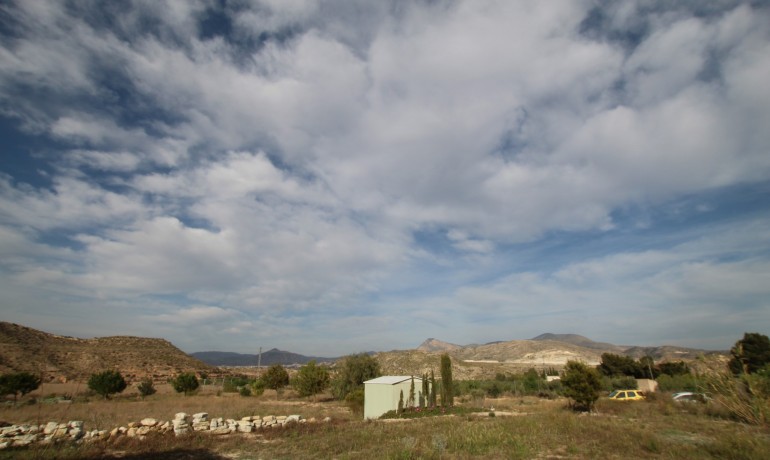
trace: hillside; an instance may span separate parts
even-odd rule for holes
[[[310,357],[295,353],[279,350],[275,348],[262,353],[261,362],[258,354],[244,354],[229,352],[214,351],[198,352],[192,353],[189,355],[208,364],[216,366],[256,366],[259,362],[263,366],[269,366],[275,364],[285,365],[300,364],[305,364],[312,360],[319,362],[328,362],[335,361],[337,358]]]
[[[120,336],[84,339],[51,334],[16,324],[0,321],[0,373],[24,371],[43,374],[45,381],[85,380],[93,373],[111,369],[118,369],[129,382],[147,376],[160,380],[164,380],[181,372],[189,371],[216,374],[217,369],[189,356],[164,339]]]
[[[602,353],[612,353],[630,356],[636,359],[643,356],[651,356],[657,361],[692,361],[701,356],[710,356],[718,361],[724,357],[724,352],[691,349],[673,346],[645,347],[620,346],[609,343],[597,342],[576,334],[560,334],[546,333],[529,340],[515,340],[462,346],[440,341],[434,338],[429,338],[415,350],[403,350],[378,353],[376,356],[384,372],[392,374],[420,374],[431,370],[438,371],[440,354],[447,353],[452,357],[456,379],[493,378],[499,373],[517,373],[532,368],[540,369],[553,367],[559,369],[570,360],[578,360],[594,366],[600,363]]]
[[[596,342],[586,337],[575,334],[563,334],[545,333],[531,339],[534,341],[555,341],[567,343],[586,348],[598,350],[602,352],[623,353],[626,347],[618,346],[613,344],[602,342]]]

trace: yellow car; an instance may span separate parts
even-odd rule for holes
[[[609,394],[609,399],[626,401],[631,400],[644,400],[645,398],[643,394],[638,390],[614,390]]]

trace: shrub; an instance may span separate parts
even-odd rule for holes
[[[682,374],[673,376],[665,374],[661,374],[656,380],[660,391],[669,392],[689,391],[696,392],[698,391],[698,386],[696,378],[691,374]]]
[[[142,397],[145,397],[156,393],[152,379],[148,377],[143,379],[137,386],[139,392]]]
[[[253,382],[252,381],[251,388],[252,393],[256,396],[260,396],[263,394],[266,387],[264,382],[262,379],[258,379]]]
[[[747,423],[759,425],[770,425],[770,374],[765,375],[761,373],[753,374],[742,374],[738,376],[734,376],[727,373],[722,373],[709,376],[706,380],[707,388],[711,391],[716,403],[723,407],[733,418]]]
[[[346,356],[337,365],[338,372],[332,383],[331,392],[336,399],[343,400],[351,392],[363,386],[363,382],[380,376],[381,372],[379,364],[376,359],[365,353]]]
[[[0,391],[1,395],[14,394],[14,401],[20,393],[22,397],[38,388],[41,382],[41,378],[27,372],[21,372],[19,373],[5,374],[0,376]]]
[[[362,415],[364,411],[365,399],[365,390],[362,386],[349,392],[345,398],[346,405],[349,407],[352,412]]]
[[[287,371],[279,364],[271,365],[261,379],[264,383],[266,388],[277,390],[289,384],[289,376]]]
[[[319,393],[325,389],[329,383],[329,374],[325,367],[317,366],[315,361],[311,361],[300,368],[296,378],[294,382],[294,386],[300,396],[311,396]]]
[[[754,373],[770,363],[770,338],[765,335],[757,333],[745,333],[743,339],[737,341],[731,350],[732,357],[729,363],[730,370],[735,374],[743,373],[748,374]]]
[[[244,386],[240,388],[239,393],[240,395],[244,397],[248,397],[251,396],[251,391],[249,387],[248,386]]]
[[[127,383],[119,371],[109,370],[103,372],[91,375],[88,382],[88,388],[101,395],[106,399],[109,399],[110,395],[122,392],[127,387]]]
[[[195,374],[191,373],[183,373],[174,378],[171,382],[172,386],[176,392],[183,393],[187,396],[196,390],[199,386],[199,382]]]
[[[591,411],[598,397],[601,386],[601,379],[597,370],[579,362],[573,361],[568,361],[565,368],[565,373],[561,380],[562,384],[566,390],[564,392],[566,397],[570,398],[573,402],[572,406],[574,410]]]

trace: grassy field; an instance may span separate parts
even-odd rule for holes
[[[486,400],[485,405],[495,407],[494,418],[487,411],[483,413],[404,420],[366,422],[339,403],[324,398],[314,401],[296,399],[288,392],[277,399],[276,393],[267,393],[257,398],[223,394],[215,387],[206,387],[197,395],[184,397],[158,385],[159,393],[141,401],[135,395],[124,395],[109,401],[77,395],[73,390],[73,402],[68,404],[34,404],[0,409],[0,419],[10,423],[85,420],[87,429],[108,429],[147,417],[169,420],[177,412],[207,412],[213,417],[239,418],[244,415],[277,415],[300,414],[306,418],[332,417],[332,421],[216,437],[198,433],[183,437],[158,436],[140,440],[127,438],[89,445],[43,447],[0,451],[0,459],[91,459],[112,458],[135,459],[402,458],[495,458],[584,459],[597,458],[770,459],[770,432],[767,427],[748,426],[728,419],[716,408],[698,404],[674,404],[664,394],[643,402],[619,402],[600,400],[595,414],[587,415],[568,411],[565,400],[540,400],[533,397]],[[44,389],[45,396],[56,392]]]

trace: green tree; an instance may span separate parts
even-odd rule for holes
[[[574,361],[569,361],[566,363],[564,376],[561,378],[561,382],[565,389],[564,395],[573,401],[572,407],[576,410],[588,411],[592,410],[595,403],[599,396],[599,392],[602,386],[601,378],[597,370],[580,362]]]
[[[113,370],[103,371],[103,372],[91,375],[88,382],[88,388],[101,395],[106,399],[109,399],[110,395],[120,393],[127,387],[127,384],[120,372]]]
[[[154,388],[154,384],[152,378],[146,377],[137,385],[137,389],[142,397],[145,397],[156,393],[156,389]]]
[[[441,376],[442,380],[441,385],[441,394],[442,406],[453,406],[454,398],[454,392],[452,374],[452,367],[451,360],[448,354],[444,353],[441,357]]]
[[[41,383],[41,378],[30,373],[26,372],[18,372],[20,373],[5,374],[0,376],[0,392],[2,395],[13,394],[16,401],[17,395],[21,394],[22,397],[38,388]]]
[[[421,392],[419,404],[421,408],[425,408],[429,401],[429,392],[430,394],[429,385],[428,374],[426,373],[422,375],[422,392]]]
[[[430,378],[430,382],[429,405],[431,407],[436,407],[437,403],[436,384],[435,376],[433,369],[431,369]]]
[[[765,335],[758,333],[745,333],[743,339],[737,341],[731,350],[732,359],[729,362],[729,367],[733,374],[752,374],[761,369],[770,363],[770,339]]]
[[[196,390],[199,386],[199,381],[194,373],[181,373],[174,378],[171,382],[172,386],[176,392],[183,393],[187,396]]]
[[[613,376],[631,376],[641,378],[644,374],[640,364],[631,357],[609,353],[603,353],[601,356],[601,362],[598,367],[598,370],[604,375],[612,377]]]
[[[317,366],[315,361],[311,361],[301,367],[294,381],[294,386],[300,396],[310,396],[318,394],[328,387],[330,379],[329,374],[326,368],[321,366]]]
[[[365,353],[361,353],[347,356],[337,363],[337,373],[332,383],[332,393],[335,398],[341,400],[345,399],[348,394],[356,389],[363,388],[363,382],[381,376],[381,372],[379,364],[375,358]]]
[[[398,403],[397,412],[399,414],[403,413],[404,409],[404,397],[403,390],[400,390],[400,395]]]
[[[688,365],[683,361],[676,362],[666,362],[660,363],[656,366],[658,371],[658,376],[667,375],[673,377],[679,375],[686,375],[690,374],[690,369]]]
[[[286,386],[289,384],[289,375],[285,368],[279,364],[274,364],[269,367],[266,372],[261,378],[264,383],[266,388],[277,390]]]

